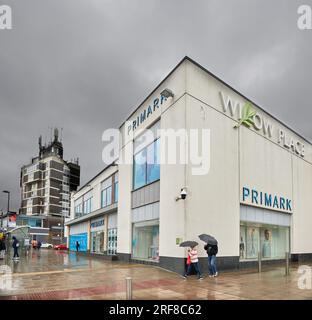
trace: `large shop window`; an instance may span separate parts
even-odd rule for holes
[[[246,260],[257,259],[259,251],[261,253],[262,259],[282,259],[285,257],[285,253],[289,251],[289,227],[280,226],[264,225],[251,225],[241,224],[240,229],[240,260]]]
[[[159,223],[152,224],[152,226],[150,222],[143,222],[138,223],[133,223],[133,239],[132,243],[133,251],[133,258],[135,258],[155,261],[159,261]]]
[[[142,138],[140,137],[135,140],[134,145],[135,145],[133,167],[133,188],[137,189],[160,179],[160,139],[157,135],[157,130],[160,125],[158,121],[150,130],[154,135],[155,139],[148,142],[148,138]],[[139,140],[146,141],[140,147]],[[139,143],[139,147],[135,146]]]

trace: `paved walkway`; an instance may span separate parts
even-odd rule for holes
[[[0,269],[10,270],[13,272],[0,277],[0,299],[13,300],[37,299],[35,300],[58,299],[126,299],[125,278],[129,276],[133,278],[133,299],[206,299],[211,300],[222,299],[226,300],[241,299],[312,299],[312,289],[303,290],[298,288],[298,279],[301,275],[297,273],[297,266],[292,266],[290,276],[286,277],[284,273],[284,267],[264,270],[260,275],[253,270],[221,273],[218,278],[206,278],[198,281],[194,275],[186,280],[174,273],[155,267],[145,265],[106,261],[101,259],[78,256],[74,253],[61,252],[47,249],[42,249],[40,254],[36,251],[30,253],[28,258],[24,257],[18,262],[14,262],[10,259],[0,262]]]

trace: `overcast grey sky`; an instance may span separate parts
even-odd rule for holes
[[[312,4],[312,0],[276,0],[272,1],[254,0],[165,0],[26,0],[0,0],[0,4],[11,5],[13,12],[13,30],[7,31],[0,30],[0,102],[1,117],[0,134],[1,139],[0,156],[0,190],[9,189],[12,193],[12,209],[18,210],[20,194],[19,185],[20,166],[29,162],[38,152],[37,138],[41,134],[49,136],[49,127],[56,126],[64,128],[63,137],[66,159],[80,157],[82,183],[94,176],[103,166],[101,159],[102,146],[101,135],[106,128],[118,127],[131,112],[186,54],[217,75],[312,141],[311,117],[312,43],[312,30],[300,31],[297,27],[297,7],[302,4]],[[0,208],[6,209],[6,195],[0,193]]]

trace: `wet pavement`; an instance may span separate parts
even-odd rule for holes
[[[292,265],[290,275],[286,277],[284,267],[276,267],[269,269],[264,269],[260,275],[254,270],[248,270],[222,273],[216,278],[210,278],[206,277],[202,280],[197,280],[194,275],[185,280],[177,274],[160,268],[146,265],[125,263],[116,261],[109,261],[98,258],[88,257],[65,252],[46,249],[42,249],[40,253],[36,251],[31,251],[28,257],[22,255],[20,261],[16,262],[9,257],[4,260],[0,260],[0,268],[2,272],[0,278],[0,300],[19,300],[80,299],[126,299],[126,290],[125,277],[133,277],[133,299],[167,299],[171,300],[180,299],[232,300],[241,299],[312,299],[312,289],[299,289],[298,280],[301,275],[297,271],[299,265]]]

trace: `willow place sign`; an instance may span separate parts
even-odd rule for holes
[[[0,5],[0,30],[4,30],[8,29],[8,30],[12,29],[12,11],[10,6],[6,5]]]
[[[303,158],[305,154],[304,151],[304,144],[300,141],[291,136],[283,129],[279,127],[275,128],[273,124],[265,117],[254,110],[250,102],[244,104],[240,102],[236,101],[230,97],[224,95],[223,92],[220,92],[223,110],[224,113],[229,113],[232,117],[237,119],[238,123],[235,128],[239,127],[240,125],[244,125],[248,127],[253,127],[257,131],[261,133],[262,135],[271,139],[276,139],[278,144],[282,146],[286,149],[290,150],[297,155]]]

